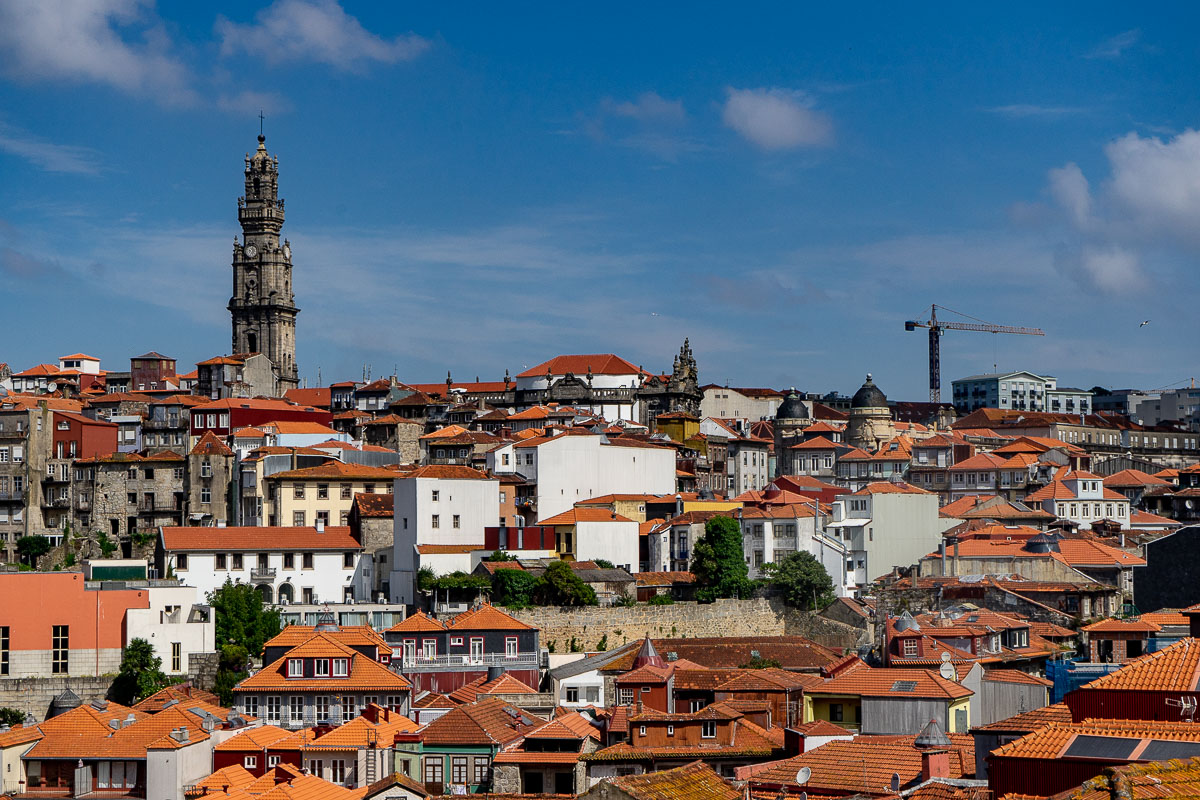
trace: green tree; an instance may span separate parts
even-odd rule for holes
[[[732,517],[717,516],[708,520],[705,525],[705,533],[693,546],[691,568],[696,577],[697,599],[704,601],[730,597],[745,597],[753,592],[754,584],[748,578],[748,570],[744,558],[741,528]]]
[[[22,561],[32,567],[36,567],[38,558],[49,552],[51,545],[48,538],[40,535],[22,536],[16,541],[16,551]]]
[[[518,559],[507,552],[500,550],[496,550],[488,556],[485,560],[489,562],[504,562],[515,561]]]
[[[27,713],[15,708],[7,707],[0,707],[0,725],[8,725],[12,727],[23,724]]]
[[[763,658],[760,656],[753,656],[749,662],[742,664],[740,668],[745,669],[754,669],[781,668],[781,662],[773,658]]]
[[[418,570],[416,578],[417,590],[421,592],[429,591],[431,583],[436,579],[436,575],[432,569],[427,566],[423,566]]]
[[[578,577],[566,561],[555,561],[549,565],[539,580],[535,593],[535,598],[539,604],[546,605],[575,606],[590,606],[598,604],[594,590]]]
[[[820,610],[832,603],[835,597],[833,581],[822,564],[808,551],[799,551],[791,554],[777,564],[764,565],[767,583],[781,592],[787,605],[806,610]]]
[[[494,603],[513,608],[521,608],[530,606],[535,602],[534,598],[535,592],[539,584],[539,579],[524,570],[507,568],[497,569],[492,579],[492,598]]]
[[[215,633],[218,646],[237,645],[245,649],[248,654],[255,657],[260,656],[265,642],[279,633],[281,627],[278,609],[264,606],[261,595],[249,584],[234,584],[228,578],[222,587],[209,593],[208,600],[215,613]]]
[[[233,695],[232,690],[234,686],[249,675],[247,667],[249,662],[249,656],[246,649],[239,645],[222,645],[220,649],[217,672],[215,677],[213,691],[220,699],[221,704],[226,707],[233,707]]]
[[[134,637],[124,649],[118,674],[108,692],[108,697],[121,705],[130,705],[155,693],[172,682],[162,671],[162,661],[154,652],[153,646],[146,640]]]
[[[614,569],[615,565],[610,561],[606,559],[594,559],[594,563],[599,567],[603,569]]]

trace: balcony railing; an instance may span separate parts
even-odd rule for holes
[[[256,567],[251,570],[251,580],[258,582],[269,582],[274,580],[276,576],[276,568],[260,568]]]
[[[0,502],[7,501],[20,501],[24,499],[25,493],[24,489],[16,489],[18,490],[4,491],[0,491]]]
[[[536,668],[540,665],[537,653],[520,653],[510,656],[503,654],[457,654],[430,656],[416,655],[405,657],[402,648],[393,648],[393,665],[398,667],[403,671],[433,671],[449,669],[466,669],[496,666],[515,668]]]
[[[51,499],[48,498],[43,500],[43,507],[60,508],[66,508],[70,506],[70,497],[59,497]]]
[[[148,502],[144,500],[138,503],[138,508],[139,512],[179,512],[183,510],[174,500],[169,500]]]

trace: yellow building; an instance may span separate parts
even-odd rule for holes
[[[263,478],[263,512],[267,525],[293,526],[334,525],[348,525],[355,494],[392,494],[395,479],[403,476],[398,470],[332,461],[325,464],[276,473]]]
[[[912,735],[934,718],[947,733],[967,733],[970,727],[969,701],[974,692],[956,681],[942,677],[937,670],[900,668],[872,668],[860,661],[849,665],[821,685],[804,691],[804,722],[825,720],[849,729],[872,735]]]

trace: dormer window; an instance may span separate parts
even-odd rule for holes
[[[333,660],[333,677],[347,677],[349,660],[346,658],[337,658]]]
[[[314,659],[314,675],[317,677],[329,677],[330,673],[330,663],[329,659]]]
[[[303,661],[300,659],[288,659],[288,677],[303,677],[304,673],[303,666]]]

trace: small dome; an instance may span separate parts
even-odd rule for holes
[[[791,388],[784,401],[777,410],[776,419],[806,419],[810,418],[809,411],[801,399],[794,387]]]
[[[881,408],[887,406],[887,399],[884,394],[873,382],[872,375],[868,373],[865,382],[855,394],[852,399],[851,408]]]
[[[914,746],[920,749],[937,749],[950,747],[952,743],[935,719],[931,719],[918,735],[914,741]]]
[[[921,629],[919,624],[906,609],[897,620],[895,624],[895,628],[897,632],[908,631],[906,630],[920,631]]]
[[[1031,553],[1041,553],[1060,552],[1059,538],[1056,534],[1050,533],[1039,533],[1029,538],[1022,549]]]

